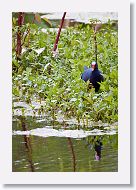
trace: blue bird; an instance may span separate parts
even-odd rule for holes
[[[81,76],[81,79],[85,81],[86,83],[89,79],[90,81],[90,79],[92,72],[92,68],[88,68],[87,66],[84,66],[84,71]]]
[[[104,81],[104,78],[100,71],[98,69],[98,65],[94,60],[91,64],[91,68],[87,68],[85,65],[84,69],[84,73],[81,75],[81,79],[85,81],[85,82],[89,80],[90,80],[90,82],[95,89],[95,92],[98,92],[100,88],[100,84],[98,83],[102,83],[100,82]]]
[[[100,82],[104,81],[104,78],[100,71],[98,69],[98,64],[96,62],[92,62],[91,64],[92,72],[90,79],[90,84],[91,82],[94,88],[95,88],[95,92],[98,92],[100,88],[100,84],[98,83],[102,83]]]

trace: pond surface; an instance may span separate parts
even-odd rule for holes
[[[20,117],[13,118],[13,142],[12,140],[13,152],[12,156],[13,158],[13,163],[12,168],[13,172],[118,172],[118,136],[117,131],[113,126],[111,130],[108,129],[112,127],[107,128],[101,127],[96,126],[84,129],[77,129],[76,125],[70,125],[64,128],[64,125],[56,123],[52,127],[52,122],[47,122],[47,119],[43,120],[36,118],[35,120],[31,117],[24,118]],[[48,130],[50,131],[48,134]]]
[[[118,20],[118,16],[117,12],[67,12],[65,18],[66,19],[73,20],[74,22],[89,23],[89,20],[92,19],[97,19],[104,23],[108,21],[108,19],[113,20]],[[56,19],[57,20],[61,20],[64,12],[51,12],[53,13],[46,14],[45,17],[47,17],[50,21],[51,19],[51,21]]]
[[[118,13],[116,12],[67,12],[65,18],[63,25],[63,28],[65,28],[69,26],[74,26],[78,24],[86,24],[90,23],[90,19],[96,19],[100,22],[104,24],[105,23],[107,23],[109,19],[113,21],[114,21],[114,25],[116,23],[117,25],[118,17]],[[49,12],[51,13],[47,13],[44,15],[41,16],[47,18],[51,21],[52,25],[52,28],[56,28],[57,29],[59,27],[62,17],[64,13],[65,12],[51,12],[53,13]],[[45,31],[47,30],[42,30]]]

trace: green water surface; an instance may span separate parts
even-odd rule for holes
[[[46,137],[19,135],[13,135],[12,146],[12,158],[13,162],[12,169],[13,172],[118,172],[118,134],[112,135],[101,135],[103,136],[97,135],[89,136],[85,138],[78,138],[78,139],[66,137],[50,137],[44,138]],[[98,160],[96,160],[96,151],[95,147],[100,144],[101,154],[101,158]],[[17,129],[19,121],[13,121],[13,129]],[[32,122],[31,124],[28,128],[33,125]]]

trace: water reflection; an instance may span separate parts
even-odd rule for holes
[[[30,169],[33,173],[35,170],[34,165],[32,159],[32,149],[31,140],[30,136],[24,135],[23,134],[24,139],[24,143],[26,148],[26,151],[28,156],[28,160],[30,168]],[[28,130],[25,119],[26,118],[22,117],[20,119],[23,132],[24,131],[28,131]]]
[[[71,151],[72,158],[73,164],[73,170],[75,173],[76,169],[76,158],[73,145],[71,138],[68,138],[68,141],[69,147]]]
[[[102,138],[104,137],[100,136],[90,136],[86,138],[84,138],[86,145],[90,150],[94,149],[95,153],[95,156],[94,157],[96,161],[100,161],[101,159],[101,154],[103,143],[102,142]]]
[[[101,156],[102,144],[101,140],[97,139],[95,142],[94,146],[95,152],[95,158],[98,162],[101,158]],[[96,136],[95,137],[96,139]]]
[[[40,137],[31,135],[30,136],[24,135],[13,135],[13,171],[18,172],[22,171],[41,172],[94,172],[117,171],[118,165],[118,142],[117,135],[93,135],[86,137],[82,138],[60,137],[54,137],[56,136],[48,137]],[[29,131],[32,125],[35,129],[35,123],[31,121],[31,125],[26,118],[21,117],[15,122],[13,122],[13,128],[17,130],[17,129],[21,127],[23,131]],[[108,156],[106,155],[108,151]],[[19,123],[19,125],[16,124]]]

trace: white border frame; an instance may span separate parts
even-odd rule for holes
[[[0,59],[0,80],[1,78],[0,88],[2,87],[0,94],[1,105],[0,108],[0,121],[2,121],[0,139],[1,146],[0,167],[0,181],[5,184],[130,184],[130,5],[128,0],[122,2],[117,0],[97,0],[93,1],[89,0],[76,0],[72,1],[56,0],[27,0],[21,1],[17,0],[7,1],[3,2],[0,7],[0,20],[1,25],[0,30],[0,52],[2,56]],[[119,75],[118,82],[119,87],[118,88],[119,94],[118,92],[119,124],[118,135],[119,139],[118,144],[119,144],[118,159],[118,172],[47,172],[12,172],[12,66],[11,62],[12,58],[12,12],[24,11],[25,12],[59,12],[64,10],[68,12],[86,12],[90,11],[95,12],[118,12],[119,30],[118,28],[119,33],[118,38],[119,45],[118,58],[118,71]]]

